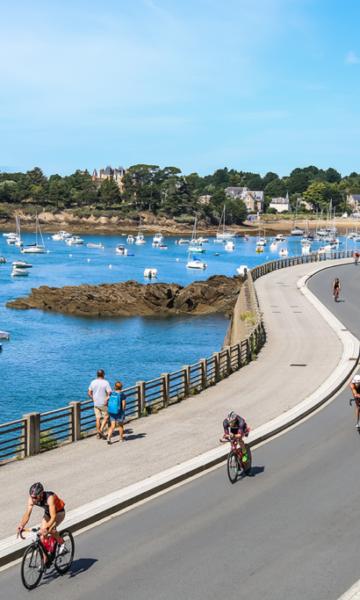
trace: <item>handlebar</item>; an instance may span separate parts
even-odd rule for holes
[[[40,527],[34,527],[32,528],[18,528],[18,537],[19,535],[21,539],[26,539],[26,536],[22,536],[24,532],[28,533],[32,533],[34,537],[37,537],[38,536],[40,531]]]

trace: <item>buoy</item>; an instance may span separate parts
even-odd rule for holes
[[[90,258],[87,258],[87,259],[88,264],[91,260]]]
[[[179,262],[180,259],[178,258],[176,258],[176,262]]]
[[[69,254],[69,257],[72,258],[72,254]]]
[[[109,269],[112,269],[112,264],[110,264],[108,265]]]

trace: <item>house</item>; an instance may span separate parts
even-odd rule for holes
[[[105,168],[101,168],[98,172],[95,168],[92,175],[92,180],[97,183],[101,183],[101,181],[108,179],[113,179],[121,191],[123,191],[123,178],[125,173],[125,169],[123,167],[113,168],[110,165]]]
[[[348,194],[346,199],[347,203],[348,206],[354,211],[359,211],[360,207],[360,194]]]
[[[246,187],[228,187],[224,190],[227,197],[233,200],[242,200],[246,207],[248,212],[263,212],[264,200],[264,191],[254,191],[250,190]]]
[[[209,205],[210,204],[211,198],[212,196],[208,194],[204,195],[202,195],[198,197],[198,200],[199,204],[205,205]]]
[[[272,198],[270,204],[269,203],[269,208],[273,208],[279,213],[289,211],[289,201],[288,194],[285,198],[283,197],[278,197]]]

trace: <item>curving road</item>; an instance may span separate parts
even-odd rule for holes
[[[71,573],[62,578],[47,577],[33,594],[35,598],[46,599],[49,593],[68,599],[107,600],[160,600],[164,599],[217,600],[220,596],[266,600],[335,600],[360,577],[357,558],[359,550],[360,484],[359,477],[360,437],[354,429],[353,411],[348,404],[350,394],[347,388],[325,408],[286,434],[259,448],[254,453],[254,476],[230,486],[223,466],[201,477],[77,537],[76,559]],[[322,271],[311,279],[309,287],[340,319],[359,338],[360,326],[358,297],[360,290],[360,266],[348,265]],[[28,595],[20,584],[19,565],[0,573],[0,589],[4,598],[16,600]],[[343,301],[335,305],[330,294],[332,280],[336,275],[340,277],[343,287]]]

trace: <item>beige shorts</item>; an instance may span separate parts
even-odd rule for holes
[[[107,406],[103,405],[104,406],[94,406],[95,417],[98,419],[104,418],[108,416],[108,410]]]

